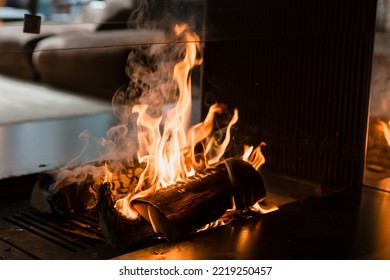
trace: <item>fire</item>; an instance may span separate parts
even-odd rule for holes
[[[109,171],[107,164],[106,162],[104,166],[105,167],[105,171],[104,182],[112,182],[113,173]]]
[[[245,151],[242,157],[243,160],[249,162],[255,169],[259,169],[263,163],[264,165],[265,159],[261,152],[261,147],[265,146],[265,143],[262,143],[254,149],[254,147],[245,145],[244,148]]]
[[[216,104],[212,105],[204,121],[193,126],[190,126],[192,96],[191,89],[191,70],[202,63],[202,59],[198,57],[201,49],[199,36],[188,30],[187,25],[176,25],[174,30],[177,37],[182,38],[185,46],[184,58],[174,66],[172,78],[178,86],[178,97],[174,107],[157,117],[148,113],[148,105],[138,104],[133,106],[132,113],[137,114],[137,161],[144,166],[135,189],[116,201],[115,208],[125,216],[131,218],[137,217],[137,212],[130,206],[133,199],[186,180],[189,177],[193,177],[206,168],[221,161],[231,138],[231,128],[238,120],[238,110],[235,110],[225,130],[224,139],[216,139],[212,134],[214,127],[214,117],[224,112],[223,106]],[[261,152],[262,143],[257,148],[245,147],[245,152],[241,159],[250,162],[257,170],[264,162],[264,158]],[[113,175],[106,166],[106,174],[104,180],[113,180]]]

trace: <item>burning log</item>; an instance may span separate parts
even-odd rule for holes
[[[110,184],[105,182],[100,189],[100,198],[97,207],[99,218],[99,222],[102,228],[102,230],[109,242],[115,247],[121,249],[125,249],[137,242],[143,239],[152,236],[156,236],[150,224],[141,217],[134,219],[130,219],[125,217],[114,208],[113,201],[111,197]]]
[[[169,240],[176,240],[181,238],[220,218],[227,210],[233,208],[234,204],[237,210],[243,210],[248,208],[265,197],[266,193],[262,176],[249,164],[241,160],[236,159],[232,159],[224,163],[221,163],[212,168],[208,169],[199,176],[191,179],[187,182],[178,184],[167,188],[158,190],[153,194],[137,198],[132,201],[132,207],[137,210],[142,217],[150,223],[156,232],[163,235]]]
[[[168,240],[176,240],[184,237],[212,222],[218,220],[226,211],[234,207],[238,210],[245,210],[265,198],[266,192],[262,176],[247,162],[236,159],[231,159],[225,162],[220,163],[189,179],[185,182],[181,182],[150,194],[133,199],[130,205],[141,215],[134,219],[127,218],[114,208],[114,204],[111,194],[109,183],[105,183],[100,189],[100,198],[97,206],[99,217],[107,239],[116,247],[124,249],[146,237],[161,235]]]
[[[68,168],[53,170],[39,174],[38,179],[33,189],[30,202],[33,207],[42,212],[53,213],[58,213],[81,212],[90,213],[94,212],[98,201],[98,195],[99,189],[104,181],[104,175],[109,172],[110,163],[106,162],[102,163],[98,162],[94,162],[87,164]],[[111,180],[111,185],[116,187],[112,191],[117,199],[125,196],[134,189],[138,182],[139,176],[143,172],[143,167],[139,164],[130,164],[123,161],[116,164],[121,167],[114,170],[116,173],[115,179]]]
[[[229,161],[229,166],[226,170],[230,170],[231,174],[232,193],[235,202],[235,206],[237,210],[246,210],[257,202],[262,201],[266,195],[266,191],[264,182],[262,177],[258,171],[250,164],[246,162],[241,160],[236,159]]]

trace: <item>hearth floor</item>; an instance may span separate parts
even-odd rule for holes
[[[169,242],[157,239],[145,240],[126,252],[115,249],[105,242],[98,228],[97,221],[89,217],[69,217],[57,219],[38,212],[31,208],[28,199],[0,205],[0,259],[167,259],[390,259],[390,224],[386,210],[390,208],[390,193],[365,187],[360,191],[345,191],[311,198],[282,205],[278,211],[245,219],[235,220],[226,225],[195,234],[177,242]]]
[[[356,260],[360,259],[369,260],[390,260],[390,221],[388,211],[390,204],[390,193],[367,187],[363,187],[361,191],[344,191],[292,203],[280,207],[278,211],[254,217],[248,220],[237,220],[223,227],[213,229],[208,232],[201,232],[182,241],[163,243],[123,255],[115,258],[123,260],[140,259],[257,259],[284,260],[337,260],[341,259]]]

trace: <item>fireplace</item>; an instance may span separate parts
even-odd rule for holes
[[[227,1],[218,1],[209,8],[213,14],[207,24],[211,41],[205,50],[204,83],[204,99],[222,100],[239,108],[241,118],[247,126],[245,131],[253,131],[256,136],[267,143],[266,169],[284,176],[307,180],[318,186],[322,192],[334,191],[340,189],[360,188],[362,182],[364,162],[366,122],[368,111],[375,7],[375,1],[359,1],[355,3],[329,1],[321,3],[310,1],[272,1],[272,4],[266,4],[261,1],[253,1],[244,5]]]
[[[185,259],[200,258],[244,259],[257,258],[294,259],[317,258],[387,258],[385,253],[369,254],[371,243],[362,248],[355,246],[371,234],[362,229],[370,216],[360,216],[360,212],[374,213],[378,210],[363,199],[378,200],[384,196],[365,186],[366,147],[369,113],[371,74],[375,30],[376,2],[367,0],[351,1],[311,1],[307,0],[249,1],[210,0],[171,1],[166,8],[190,21],[204,45],[204,64],[194,72],[193,84],[199,90],[200,110],[199,118],[204,120],[211,105],[216,102],[225,104],[232,111],[238,107],[240,121],[231,132],[235,140],[254,144],[265,141],[264,155],[266,160],[261,170],[269,196],[280,204],[280,210],[248,219],[238,219],[227,225],[192,235],[183,240],[168,242],[160,239],[148,238],[123,251],[110,247],[99,229],[98,221],[92,217],[74,214],[59,218],[37,212],[23,205],[15,206],[18,211],[8,210],[4,218],[8,225],[15,225],[10,230],[21,236],[30,231],[46,244],[61,248],[52,258]],[[20,237],[17,242],[2,238],[6,245],[5,250],[17,250],[21,255],[33,258],[51,258],[47,253],[32,252]],[[222,250],[220,238],[227,244]]]

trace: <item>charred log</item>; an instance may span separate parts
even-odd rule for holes
[[[121,249],[126,249],[140,240],[156,235],[151,225],[140,216],[135,219],[129,219],[124,216],[114,208],[114,203],[111,196],[110,185],[109,183],[104,183],[100,189],[100,198],[97,207],[99,222],[102,228],[102,230],[108,241],[115,247]]]
[[[60,170],[55,170],[53,171],[40,174],[36,183],[33,189],[30,202],[33,207],[42,212],[51,213],[87,212],[86,213],[92,212],[97,202],[97,192],[95,183],[92,177],[87,177],[83,182],[79,183],[71,182],[73,183],[65,184],[57,191],[52,191],[51,187],[55,183],[57,174]]]
[[[138,183],[139,176],[143,172],[144,168],[141,164],[135,162],[121,161],[113,165],[109,160],[105,162],[94,162],[79,166],[68,168],[53,170],[39,174],[38,179],[34,187],[31,197],[31,205],[39,211],[49,213],[60,213],[79,212],[90,213],[95,212],[98,199],[98,192],[107,167],[115,176],[111,183],[115,200],[124,197],[135,189]]]
[[[237,210],[246,210],[257,202],[262,201],[266,195],[266,191],[264,182],[262,177],[259,172],[248,163],[244,161],[235,159],[236,160],[230,160],[228,164],[227,170],[230,170],[230,176],[232,188],[232,193],[235,202],[235,206]]]
[[[138,211],[141,216],[151,224],[156,232],[163,235],[169,240],[177,240],[218,219],[229,209],[233,207],[233,197],[237,208],[243,210],[248,208],[258,201],[264,198],[266,193],[262,176],[249,164],[241,160],[231,159],[224,163],[219,164],[212,168],[206,170],[203,174],[191,179],[187,182],[159,190],[153,194],[138,198],[132,201],[132,206]]]

